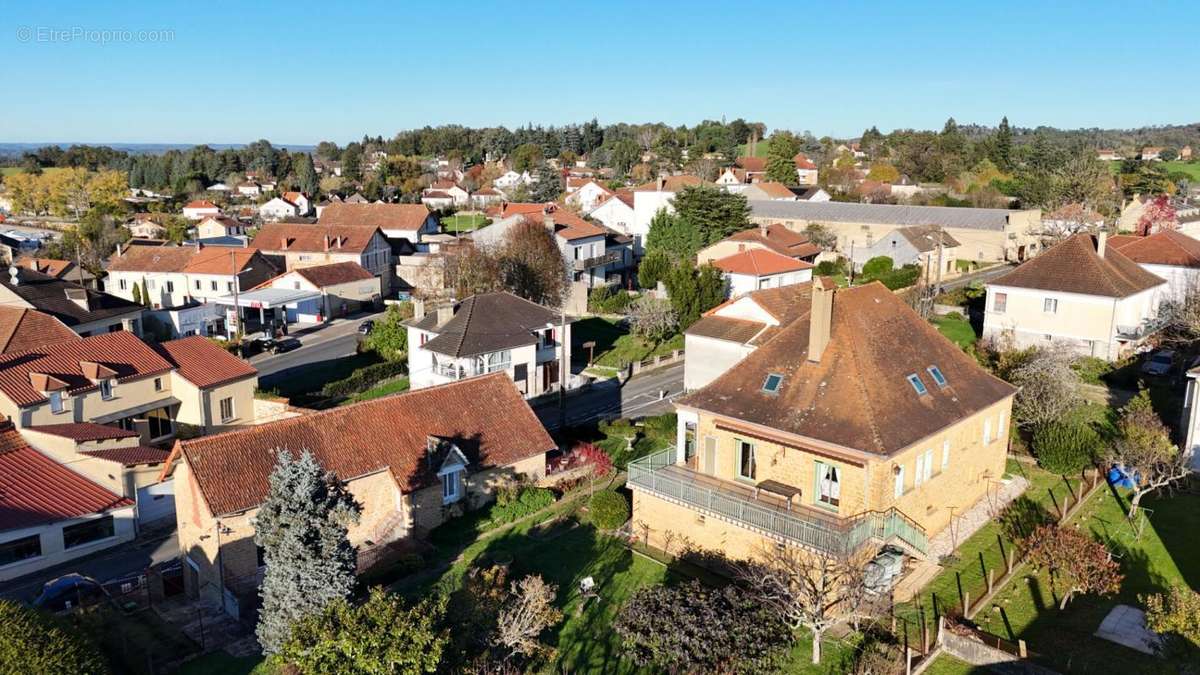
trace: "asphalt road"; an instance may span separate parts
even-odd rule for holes
[[[380,319],[382,312],[356,314],[352,317],[321,326],[303,333],[292,333],[291,337],[295,337],[301,341],[302,346],[292,351],[276,355],[268,353],[258,354],[247,360],[259,370],[259,386],[263,389],[270,389],[282,378],[296,376],[302,372],[295,369],[309,364],[332,360],[355,355],[358,338],[357,329],[361,322],[370,318]]]
[[[104,582],[135,573],[140,573],[152,565],[176,559],[180,556],[178,541],[174,526],[156,533],[146,533],[143,537],[131,542],[22,577],[14,581],[0,584],[0,597],[22,601],[31,601],[39,595],[45,582],[68,573],[76,572]]]
[[[672,400],[683,394],[683,362],[649,371],[629,379],[622,385],[614,379],[596,382],[585,390],[570,394],[566,397],[566,426],[575,426],[596,420],[620,417],[638,417],[655,415],[672,411]],[[548,429],[557,429],[560,425],[559,406],[554,401],[535,406],[535,413]]]

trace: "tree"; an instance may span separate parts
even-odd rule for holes
[[[511,160],[513,170],[519,173],[534,169],[543,162],[544,158],[541,146],[531,143],[526,143],[518,147],[513,151]]]
[[[407,329],[402,322],[407,318],[399,305],[391,305],[383,318],[376,322],[370,333],[364,340],[364,346],[377,354],[386,360],[398,360],[404,358],[407,348]],[[407,305],[410,313],[412,305]]]
[[[1035,429],[1064,419],[1068,412],[1074,409],[1081,401],[1079,375],[1071,366],[1075,359],[1075,355],[1059,345],[1030,351],[1005,379],[1020,388],[1015,398],[1013,408],[1014,419],[1023,427]]]
[[[552,168],[549,164],[543,163],[538,167],[536,174],[537,181],[532,185],[531,194],[533,201],[540,202],[549,202],[557,200],[565,189],[562,173]]]
[[[302,618],[320,613],[331,602],[349,597],[354,587],[357,555],[347,536],[349,526],[359,521],[361,508],[344,484],[333,474],[324,470],[307,449],[295,459],[287,449],[277,449],[276,464],[270,475],[268,495],[253,520],[256,544],[262,548],[266,569],[260,592],[262,603],[257,631],[259,642],[267,653],[277,653],[286,642],[295,623]]]
[[[867,561],[854,556],[806,551],[794,546],[779,547],[766,546],[757,560],[740,563],[735,566],[735,576],[746,587],[748,594],[756,603],[768,608],[793,632],[806,628],[813,634],[812,664],[820,664],[822,639],[826,631],[851,618],[845,611],[847,598],[862,599],[862,569]]]
[[[794,185],[797,181],[796,166],[794,160],[795,155],[800,151],[799,142],[791,132],[783,131],[775,131],[767,141],[766,175],[768,180],[782,183],[786,185]]]
[[[651,220],[646,240],[647,257],[653,253],[676,261],[693,259],[696,253],[703,245],[703,238],[699,231],[681,219],[677,214],[669,213],[666,208],[660,208]]]
[[[861,276],[864,281],[883,277],[894,269],[894,262],[892,258],[887,256],[877,256],[866,261],[863,266],[861,272]]]
[[[140,283],[141,287],[141,300],[143,305],[148,308],[153,306],[152,298],[148,290],[147,281],[143,278]]]
[[[132,289],[132,299],[134,303],[141,305],[143,302],[143,298],[141,290],[141,286],[139,283],[135,282]]]
[[[1006,115],[1001,121],[994,137],[994,142],[992,145],[990,159],[997,167],[1004,171],[1010,170],[1013,164],[1012,159],[1013,144],[1012,133]]]
[[[653,250],[648,250],[646,254],[641,260],[638,267],[638,284],[645,289],[651,289],[656,287],[659,281],[664,280],[671,268],[671,260],[667,253],[659,247]]]
[[[674,311],[669,301],[655,298],[648,296],[643,296],[635,301],[630,308],[630,320],[632,332],[639,337],[655,343],[660,342],[676,332],[677,322]]]
[[[835,248],[837,244],[837,235],[828,227],[820,223],[810,223],[805,228],[803,232],[813,244],[827,250],[831,250]]]
[[[497,265],[501,285],[510,292],[536,303],[551,307],[560,307],[568,291],[567,272],[563,257],[550,230],[539,220],[526,219],[508,230],[497,252]]]
[[[316,675],[329,673],[394,674],[400,673],[411,675],[436,672],[448,641],[447,630],[439,628],[445,611],[445,599],[436,594],[425,598],[409,607],[397,596],[375,587],[363,605],[355,605],[342,598],[333,599],[321,612],[301,618],[292,629],[291,635],[280,651],[281,659],[304,675]]]
[[[872,163],[866,177],[866,180],[887,183],[894,183],[900,180],[900,174],[894,165],[884,161],[877,161]]]
[[[318,178],[313,165],[311,157],[306,153],[301,153],[293,163],[299,189],[311,199],[315,199],[318,195],[320,186]]]
[[[0,600],[0,673],[35,673],[51,675],[101,675],[109,672],[105,659],[99,650],[86,636],[84,632],[65,624],[53,616],[10,600]]]
[[[554,605],[557,587],[547,583],[538,575],[530,575],[512,584],[509,598],[500,611],[493,643],[507,652],[507,660],[519,657],[532,658],[548,650],[538,639],[542,632],[562,619],[562,613]]]
[[[689,673],[769,672],[778,662],[794,637],[775,613],[733,585],[719,589],[708,587],[694,580],[677,586],[654,585],[638,590],[621,609],[612,626],[622,640],[627,655],[635,664],[660,672]]]
[[[1166,593],[1138,596],[1146,606],[1145,618],[1147,628],[1159,634],[1155,649],[1162,655],[1179,663],[1200,663],[1200,592],[1176,584]]]
[[[1131,518],[1136,514],[1143,497],[1152,492],[1169,486],[1188,477],[1191,473],[1186,457],[1171,440],[1170,433],[1155,410],[1148,391],[1144,388],[1121,409],[1117,425],[1117,435],[1111,446],[1108,459],[1123,468],[1134,480],[1129,512]]]
[[[1103,225],[1103,217],[1092,209],[1079,202],[1071,202],[1059,206],[1040,221],[1040,228],[1030,234],[1037,234],[1048,245],[1052,245],[1076,233],[1094,231]]]
[[[1069,419],[1049,423],[1035,429],[1032,441],[1032,446],[1039,465],[1048,471],[1062,475],[1075,474],[1092,464],[1096,452],[1100,445],[1100,437],[1091,426],[1085,423]]]
[[[1112,595],[1119,590],[1123,578],[1118,565],[1104,546],[1081,531],[1052,524],[1039,527],[1029,539],[1028,559],[1036,570],[1045,569],[1049,575],[1051,587],[1056,594],[1060,594],[1059,609],[1064,609],[1072,598],[1078,594]]]
[[[1144,210],[1135,227],[1135,232],[1140,236],[1147,236],[1163,230],[1178,230],[1178,218],[1175,210],[1170,201],[1169,197],[1165,195],[1156,196],[1145,206]]]
[[[721,303],[725,296],[725,282],[719,270],[710,263],[698,270],[688,261],[683,261],[673,267],[665,280],[669,298],[681,330],[685,330],[699,319],[701,314]]]
[[[699,233],[700,247],[712,244],[749,227],[750,208],[744,195],[726,192],[714,186],[703,184],[695,186],[688,186],[678,191],[672,201],[677,216],[685,226],[693,228]],[[688,257],[695,256],[693,250]]]

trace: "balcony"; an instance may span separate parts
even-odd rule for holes
[[[602,255],[580,260],[573,261],[575,271],[582,271],[598,267],[621,263],[623,260],[623,255],[620,249],[609,251]]]
[[[753,487],[714,478],[674,463],[675,448],[669,449],[635,460],[628,466],[628,484],[632,487],[689,507],[711,513],[753,530],[829,554],[851,554],[871,543],[898,541],[918,553],[925,554],[928,541],[923,529],[897,509],[865,512],[851,517],[841,518],[802,506],[789,507],[765,498],[761,491]]]

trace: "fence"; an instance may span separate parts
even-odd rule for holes
[[[667,366],[684,360],[684,349],[678,349],[673,351],[668,355],[661,355],[634,362],[628,363],[628,377],[631,377],[641,372]]]

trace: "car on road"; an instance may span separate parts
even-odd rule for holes
[[[279,354],[294,350],[302,346],[299,339],[292,337],[285,337],[273,341],[270,350],[273,354]]]
[[[1150,357],[1143,362],[1140,369],[1142,374],[1148,376],[1165,376],[1171,371],[1175,356],[1175,351],[1168,349],[1164,349],[1153,353]]]
[[[373,331],[375,324],[374,320],[368,319],[359,324],[358,329],[358,333],[365,335],[369,335]]]
[[[93,578],[76,573],[70,573],[47,582],[38,598],[33,601],[33,606],[52,612],[59,612],[77,607],[95,605],[107,601],[108,594],[100,583]]]

